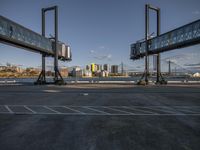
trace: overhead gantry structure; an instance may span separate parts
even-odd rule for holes
[[[49,56],[54,57],[54,69],[55,73],[54,78],[54,83],[58,84],[62,84],[65,82],[64,81],[59,71],[58,66],[58,59],[64,61],[71,61],[72,58],[70,46],[58,41],[58,9],[57,5],[52,7],[42,9],[42,35],[41,35],[10,20],[2,16],[0,16],[0,42],[24,49],[42,54],[42,70],[36,82],[36,84],[46,84],[45,67],[45,57]],[[54,26],[55,28],[54,33],[55,33],[53,38],[49,38],[45,37],[45,14],[47,11],[51,11],[53,10],[54,12]]]
[[[162,52],[173,50],[180,48],[183,48],[189,46],[195,45],[200,43],[200,19],[185,25],[173,30],[163,34],[160,34],[160,9],[151,5],[147,4],[145,7],[145,40],[137,42],[133,44],[131,44],[131,48],[130,59],[135,60],[141,59],[141,58],[145,57],[145,72],[144,70],[145,83],[148,84],[149,66],[148,56],[156,54],[157,56],[157,83],[162,83],[162,80],[160,80],[160,76],[162,78],[160,71],[160,55],[158,55]],[[150,9],[155,10],[157,13],[157,36],[152,38],[149,35],[149,11]]]

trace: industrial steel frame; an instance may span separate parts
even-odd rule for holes
[[[55,40],[54,44],[55,44],[54,48],[55,46],[54,64],[54,73],[55,71],[54,78],[54,83],[57,84],[64,84],[64,81],[59,71],[58,66],[58,7],[56,6],[52,6],[54,7],[42,8],[41,12],[42,10],[42,36],[46,37],[45,36],[45,16],[47,11],[54,11],[54,37],[53,39]],[[46,84],[45,66],[45,59],[46,55],[44,54],[42,54],[42,70],[38,78],[36,83],[39,84]],[[59,78],[60,76],[60,80]]]
[[[181,48],[198,44],[200,44],[200,19],[199,19],[195,21],[167,32],[158,36],[149,39],[148,43],[149,47],[148,52],[149,55],[157,54],[163,52]],[[133,44],[131,44],[131,59],[139,59],[144,57],[145,55],[146,47],[146,43],[145,41],[141,41]]]
[[[143,75],[140,81],[139,82],[140,84],[144,76],[145,78],[145,84],[148,84],[149,82],[148,78],[149,76],[149,56],[148,52],[149,48],[149,44],[148,43],[150,38],[149,35],[149,11],[152,10],[156,12],[157,22],[157,36],[161,35],[160,34],[160,8],[152,6],[153,5],[147,4],[145,6],[145,40],[146,44],[145,59],[145,70]],[[160,55],[158,52],[157,57],[157,78],[156,83],[162,83],[163,80],[164,82],[164,80],[161,74],[160,67]],[[162,80],[159,79],[162,78]]]
[[[136,60],[145,57],[145,70],[138,84],[148,84],[149,68],[148,56],[151,55],[157,55],[157,63],[156,61],[157,67],[157,78],[156,83],[162,84],[166,84],[167,83],[162,76],[160,69],[160,53],[163,52],[181,48],[198,44],[200,44],[200,19],[194,21],[182,26],[175,29],[162,34],[160,34],[160,9],[156,7],[154,7],[148,4],[146,4],[145,9],[145,40],[139,41],[133,44],[131,44],[131,52],[130,59]],[[149,11],[150,9],[156,11],[157,15],[157,35],[158,36],[149,38]],[[169,76],[171,73],[171,63],[169,60]],[[142,80],[145,76],[145,80],[143,83]]]

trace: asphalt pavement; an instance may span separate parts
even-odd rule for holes
[[[178,85],[156,86],[141,86],[117,84],[113,85],[86,84],[82,85],[78,85],[55,86],[51,85],[45,86],[21,85],[0,85],[0,150],[199,150],[200,146],[200,85]]]

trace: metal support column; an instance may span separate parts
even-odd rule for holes
[[[160,53],[158,53],[157,56],[157,79],[156,83],[159,83],[160,81]],[[158,9],[160,8],[156,9],[157,17],[157,36],[161,35],[160,34],[160,9]]]
[[[45,54],[42,54],[42,69],[40,74],[36,82],[34,83],[37,84],[46,84],[46,78],[45,63]],[[44,9],[41,10],[42,20],[42,36],[46,37],[45,36],[45,13]]]
[[[54,67],[55,75],[54,80],[57,81],[58,79],[58,71],[59,73],[58,68],[58,46],[57,48],[58,44],[57,46],[58,40],[58,18],[57,14],[58,16],[57,12],[58,14],[57,10],[57,6],[55,6],[55,11],[54,16],[55,24],[54,28],[55,34],[54,32],[55,38],[55,52],[54,63]]]
[[[169,64],[168,69],[168,73],[170,77],[171,73],[171,61],[169,59],[168,64],[169,62],[168,66]]]
[[[45,73],[46,75],[45,71],[46,73],[45,68],[45,54],[42,54],[42,69],[44,81],[46,84],[46,76]],[[42,10],[42,36],[46,37],[45,36],[45,13],[43,9]]]
[[[148,62],[149,64],[148,57],[148,43],[149,29],[149,5],[146,4],[145,7],[145,36],[146,46],[145,61],[145,83],[148,84],[148,79],[149,71],[149,67]]]
[[[167,84],[167,80],[166,82],[162,75],[161,72],[161,67],[160,62],[161,64],[160,59],[160,53],[158,53],[157,56],[157,79],[156,84]],[[154,7],[155,12],[156,10],[157,15],[157,36],[160,36],[160,8],[156,8],[156,9]]]
[[[149,82],[148,78],[149,76],[149,61],[148,50],[149,46],[148,48],[149,31],[149,4],[146,4],[145,7],[145,40],[146,44],[145,59],[145,69],[143,74],[140,80],[137,84],[140,85],[147,85]],[[144,77],[144,82],[143,80]]]
[[[138,84],[147,84],[150,82],[148,81],[149,75],[149,57],[148,53],[149,47],[149,40],[151,37],[149,35],[149,10],[152,10],[156,12],[157,16],[157,36],[161,35],[160,34],[160,9],[156,7],[152,6],[148,4],[146,4],[145,7],[145,41],[146,45],[145,60],[145,70],[143,75],[141,79],[138,83]],[[166,82],[162,76],[161,74],[160,67],[160,54],[157,54],[157,78],[156,83],[162,84],[166,84]],[[143,77],[145,77],[145,79],[144,83],[142,81]]]
[[[55,47],[55,55],[54,55],[54,71],[55,71],[55,74],[54,74],[54,82],[55,84],[64,84],[64,81],[59,71],[59,69],[58,69],[58,7],[57,6],[49,7],[49,8],[44,8],[42,9],[42,35],[45,36],[45,12],[47,12],[47,11],[52,11],[53,10],[54,11],[54,38],[53,39],[54,39],[54,43],[55,44],[54,47]],[[45,60],[44,59],[45,55],[42,60],[43,60],[42,62],[43,62],[43,65],[42,65],[43,67],[42,67],[45,70]],[[44,71],[44,74],[45,74],[45,71]],[[44,78],[45,78],[45,75],[44,75]]]
[[[55,73],[54,82],[57,84],[64,84],[64,81],[59,71],[58,66],[58,8],[57,6],[54,7],[55,9],[54,8],[55,12],[54,16],[55,22],[55,50],[54,65],[54,69]],[[60,76],[60,80],[59,78]]]
[[[160,81],[160,54],[157,54],[157,74],[156,79],[157,77],[156,83],[159,83]]]

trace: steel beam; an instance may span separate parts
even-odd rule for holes
[[[145,42],[148,43],[149,31],[149,6],[147,3],[145,6]],[[149,64],[148,59],[148,44],[146,44],[145,59],[145,81],[148,85],[148,79],[149,71],[149,67],[148,62]]]
[[[45,53],[42,53],[42,69],[40,74],[36,82],[36,84],[46,84],[46,77],[45,62]],[[41,16],[42,28],[42,36],[45,37],[45,9],[42,9],[41,11],[41,15],[42,17]]]
[[[171,73],[171,61],[169,59],[168,64],[169,62],[168,66],[169,64],[168,69],[168,73],[170,77]]]
[[[48,11],[55,10],[57,6],[51,6],[53,7],[43,8],[44,12]]]
[[[161,68],[160,63],[160,53],[158,53],[157,56],[157,81],[155,82],[159,83],[160,81],[160,77],[161,73],[160,68],[161,70],[160,66]],[[157,36],[161,35],[160,34],[160,9],[159,8],[155,8],[157,9],[153,9],[155,10],[157,14],[156,13],[157,17]]]
[[[59,73],[58,66],[58,13],[57,6],[55,6],[54,9],[55,10],[54,17],[55,20],[55,24],[54,28],[55,26],[54,32],[55,30],[55,35],[54,33],[55,37],[54,36],[55,39],[55,50],[54,65],[55,77],[55,81],[59,80],[58,79],[58,71]]]
[[[149,9],[151,9],[155,11],[157,11],[161,9],[152,5],[148,4]]]
[[[46,82],[46,76],[45,73],[46,75],[45,66],[45,54],[42,54],[42,70],[43,82],[47,83]],[[42,36],[46,37],[45,36],[45,13],[43,8],[42,10]]]

